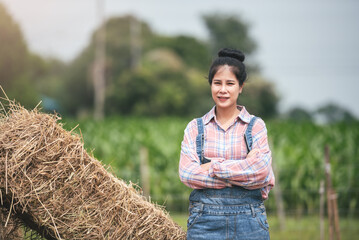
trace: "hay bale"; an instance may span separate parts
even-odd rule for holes
[[[8,204],[1,204],[9,211],[13,211],[25,224],[38,232],[47,239],[170,239],[185,239],[185,232],[176,224],[172,220],[164,209],[148,201],[131,185],[115,177],[104,168],[101,163],[84,150],[82,139],[71,131],[65,131],[58,122],[59,117],[53,114],[45,114],[36,110],[29,111],[11,102],[8,110],[0,113],[0,185],[2,200]]]
[[[23,231],[21,227],[21,222],[5,209],[1,207],[0,212],[0,240],[23,240]]]

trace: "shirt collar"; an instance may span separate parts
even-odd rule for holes
[[[248,112],[244,106],[237,106],[237,107],[240,111],[239,115],[238,116],[243,122],[248,123],[249,123],[251,119],[251,115]]]
[[[240,111],[239,115],[238,113],[238,118],[242,120],[243,122],[248,123],[250,122],[251,116],[248,112],[244,106],[242,106],[238,105],[237,107]],[[215,118],[215,106],[204,116],[203,121],[205,125],[209,123],[211,120]]]
[[[205,125],[209,123],[214,117],[215,119],[215,105],[208,113],[204,115],[203,120],[203,121]]]

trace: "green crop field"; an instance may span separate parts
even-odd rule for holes
[[[276,180],[282,191],[285,210],[292,216],[300,216],[304,214],[317,214],[319,210],[319,192],[320,181],[324,179],[324,148],[326,144],[330,147],[331,169],[333,185],[338,194],[338,204],[341,216],[350,217],[359,217],[359,122],[349,123],[340,123],[332,125],[316,125],[312,123],[297,123],[286,121],[267,121],[267,125],[269,138],[276,170]],[[77,133],[82,134],[86,149],[110,168],[117,177],[141,185],[140,178],[140,148],[147,148],[150,174],[151,200],[165,206],[170,210],[183,212],[187,211],[187,199],[191,190],[181,183],[178,176],[178,165],[182,138],[184,129],[190,119],[185,119],[169,117],[163,118],[115,117],[100,121],[86,120],[78,121],[67,119],[63,120],[65,129],[71,129],[79,123]],[[272,192],[266,202],[269,213],[275,212],[275,200]]]
[[[299,218],[291,217],[287,217],[285,223],[285,227],[281,231],[279,223],[278,218],[272,215],[268,215],[268,219],[270,226],[270,233],[271,239],[278,240],[307,240],[320,239],[320,224],[319,217],[315,216],[303,216]],[[351,240],[356,238],[353,236],[358,236],[359,232],[359,219],[342,219],[340,222],[340,232],[342,240]],[[186,229],[187,214],[179,213],[171,213],[172,218],[184,229]],[[325,239],[329,239],[328,234],[328,224],[326,220],[324,223],[324,235]]]

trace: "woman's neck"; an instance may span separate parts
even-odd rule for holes
[[[219,122],[224,129],[226,130],[232,122],[238,115],[240,112],[240,110],[236,106],[229,108],[217,108],[216,106],[216,117]]]

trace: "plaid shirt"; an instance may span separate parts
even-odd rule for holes
[[[204,134],[205,138],[204,145],[204,156],[211,160],[211,166],[209,170],[205,171],[200,166],[200,161],[196,152],[196,137],[198,134],[197,123],[196,119],[192,120],[187,126],[184,132],[184,138],[181,145],[181,155],[179,165],[179,173],[181,181],[189,187],[195,189],[212,188],[219,189],[235,185],[243,187],[247,189],[261,189],[263,199],[267,199],[270,190],[274,185],[275,180],[271,164],[272,159],[267,139],[267,130],[264,121],[258,117],[252,129],[253,143],[253,149],[259,149],[259,153],[247,159],[247,150],[244,138],[244,134],[249,122],[252,117],[243,106],[237,106],[240,111],[238,116],[226,131],[222,129],[216,118],[214,107],[206,114],[202,117],[204,125]]]

